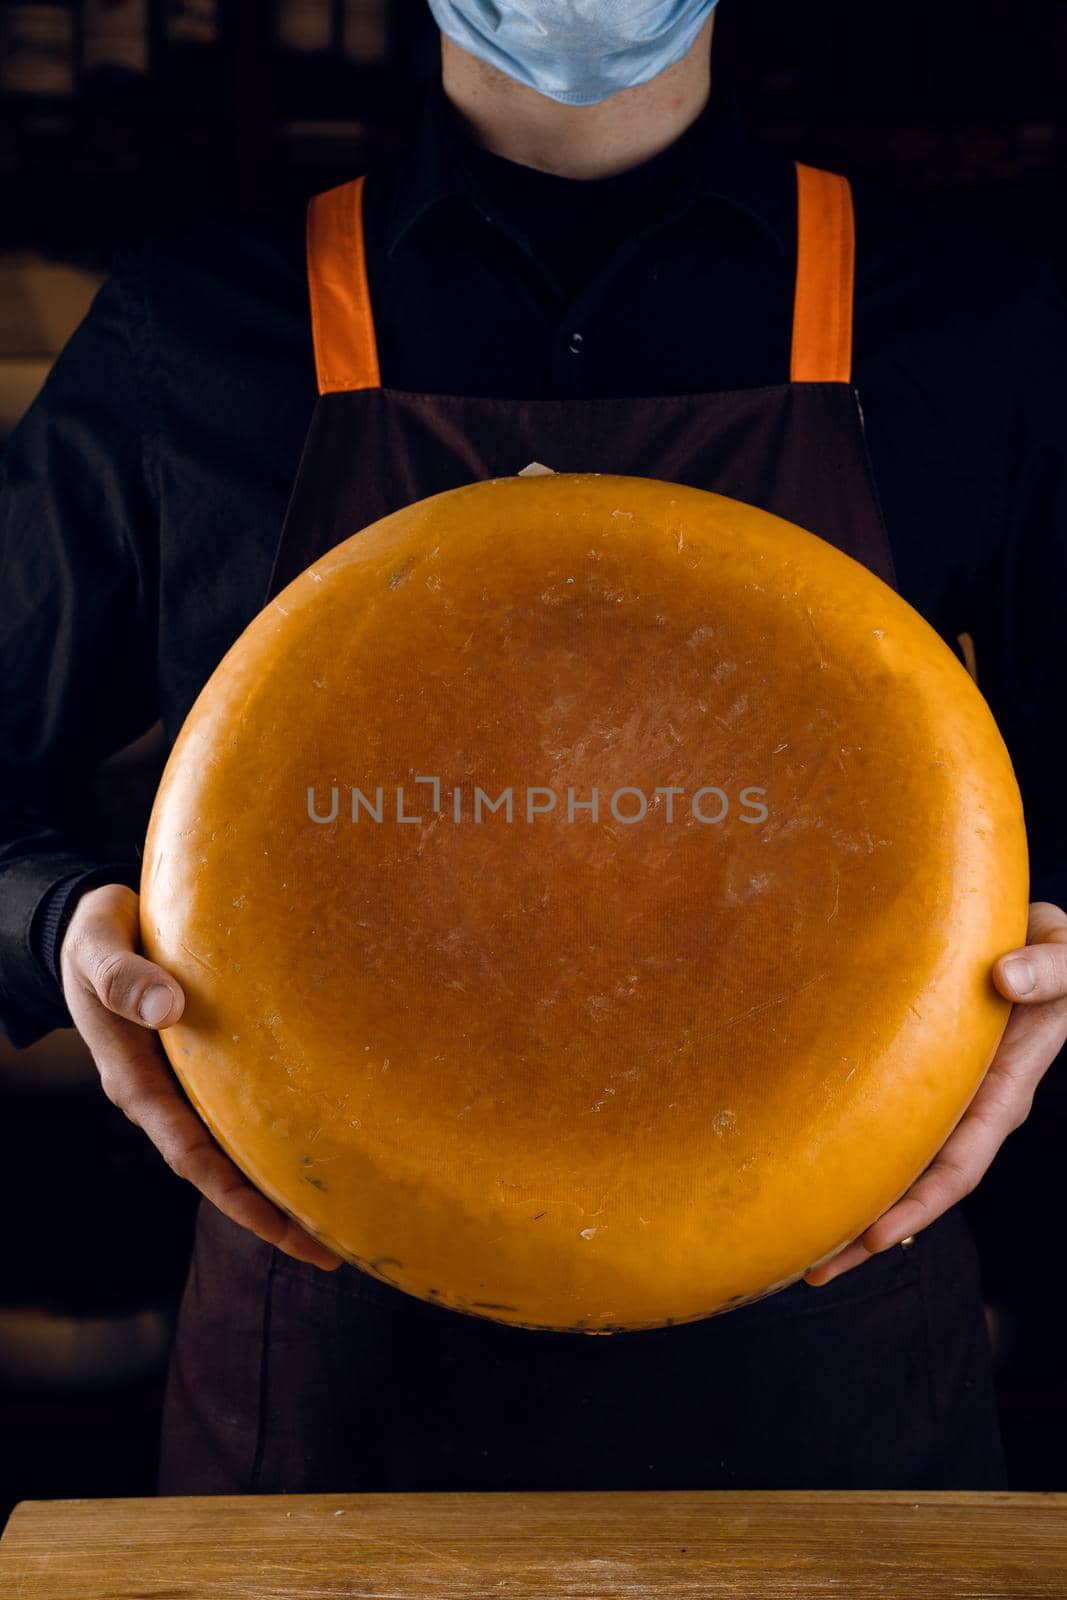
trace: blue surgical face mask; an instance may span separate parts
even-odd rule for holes
[[[459,45],[512,78],[553,99],[575,105],[598,103],[619,91],[646,82],[682,58],[691,47],[718,0],[513,0],[429,0],[430,9],[441,31]]]

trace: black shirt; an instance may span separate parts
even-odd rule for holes
[[[124,251],[7,448],[0,512],[0,1024],[17,1045],[69,1020],[55,974],[56,927],[101,860],[79,835],[62,801],[76,777],[161,719],[169,742],[219,659],[259,608],[315,397],[301,206],[240,223],[190,227]],[[790,161],[750,144],[717,96],[675,145],[635,169],[603,180],[571,180],[524,168],[472,145],[438,84],[408,147],[375,165],[365,185],[368,267],[384,384],[390,388],[512,397],[679,394],[784,383],[788,379],[795,258],[795,177]],[[1048,268],[1015,246],[925,207],[859,189],[855,374],[901,590],[952,646],[963,629],[975,639],[980,684],[1000,724],[1021,780],[1034,859],[1033,898],[1067,899],[1067,848],[1062,807],[1063,601],[1067,586],[1067,317]]]
[[[707,177],[707,158],[721,117],[720,100],[709,101],[703,113],[670,146],[652,158],[609,178],[576,182],[502,158],[465,138],[459,119],[443,95],[438,100],[439,114],[449,122],[452,138],[474,185],[478,188],[491,216],[518,238],[536,266],[537,277],[549,281],[549,308],[554,311],[576,299],[587,282],[607,263],[627,237],[638,229],[653,226],[677,205],[684,207],[691,191]]]

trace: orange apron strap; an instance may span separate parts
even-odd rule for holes
[[[362,206],[364,177],[360,177],[311,198],[307,215],[307,263],[319,393],[380,387],[381,381],[365,261]],[[847,179],[798,163],[798,254],[791,371],[792,382],[850,382],[855,243],[851,190]]]
[[[381,387],[378,355],[366,269],[362,206],[364,177],[360,177],[312,197],[308,205],[306,237],[308,282],[319,394]]]
[[[851,188],[846,178],[797,163],[798,197],[798,243],[791,372],[792,382],[851,382],[852,340],[855,252],[855,230]]]

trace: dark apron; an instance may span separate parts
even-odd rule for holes
[[[981,1488],[1006,1486],[975,1246],[958,1207],[917,1236],[819,1290],[802,1283],[723,1316],[668,1329],[602,1337],[515,1329],[424,1303],[346,1264],[331,1275],[297,1262],[243,1231],[202,1200],[168,1381],[158,1489],[163,1493],[620,1488]],[[632,474],[676,481],[746,500],[814,531],[896,586],[890,550],[875,491],[851,369],[854,238],[850,189],[844,179],[798,167],[798,265],[790,384],[756,390],[664,397],[516,401],[391,390],[381,385],[363,243],[361,178],[314,198],[308,212],[308,265],[319,394],[280,539],[268,598],[331,546],[415,499],[540,462],[556,470]]]

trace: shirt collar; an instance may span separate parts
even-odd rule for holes
[[[782,252],[787,253],[793,178],[792,164],[752,143],[744,132],[734,103],[716,86],[694,132],[700,151],[691,203],[710,202],[730,207],[763,228]],[[388,220],[386,248],[391,259],[405,239],[447,203],[466,202],[488,215],[490,207],[477,176],[466,159],[467,135],[437,76],[430,85],[415,138],[402,152]]]

